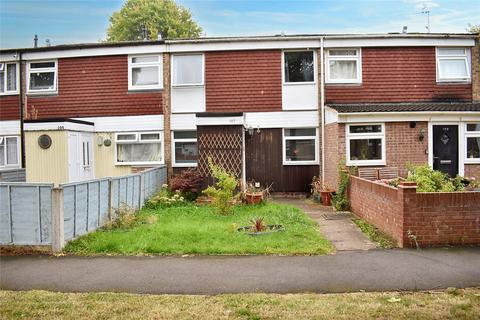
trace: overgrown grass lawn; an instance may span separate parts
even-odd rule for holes
[[[333,247],[319,232],[317,224],[298,209],[291,206],[272,203],[268,203],[251,207],[246,205],[236,207],[233,214],[224,216],[218,214],[213,207],[189,204],[175,207],[156,209],[144,209],[139,212],[140,217],[139,221],[145,221],[127,229],[115,229],[111,230],[101,229],[93,233],[86,235],[67,244],[65,251],[69,253],[82,254],[124,254],[128,255],[145,254],[277,254],[325,254],[331,252]],[[237,231],[238,227],[250,225],[250,220],[256,217],[264,217],[266,224],[281,224],[285,227],[284,231],[258,236],[251,236]]]

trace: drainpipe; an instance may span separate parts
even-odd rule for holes
[[[19,62],[18,66],[19,70],[18,74],[19,76],[19,97],[20,119],[20,132],[21,154],[21,168],[25,168],[25,146],[24,123],[24,114],[23,91],[23,85],[24,81],[22,81],[24,76],[25,76],[23,71],[22,68],[22,52],[17,52],[16,54]]]
[[[245,117],[245,112],[243,115],[242,134],[242,183],[243,185],[241,189],[242,192],[246,191],[246,162],[245,164],[246,158],[246,153],[245,146],[246,148],[245,137],[245,130],[246,126]]]
[[[322,182],[326,181],[325,180],[325,101],[324,68],[324,36],[321,36],[320,39],[320,92],[321,98],[320,96],[321,119],[321,143],[322,147],[321,154],[322,178]]]

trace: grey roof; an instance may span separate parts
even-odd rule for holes
[[[416,103],[375,103],[353,104],[326,104],[326,106],[335,110],[339,113],[355,113],[378,112],[456,112],[460,111],[463,112],[480,112],[480,102],[453,102],[449,103],[443,102],[418,102]]]

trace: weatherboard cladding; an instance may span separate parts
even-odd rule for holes
[[[456,84],[436,83],[436,68],[435,47],[373,47],[371,48],[362,48],[361,52],[362,58],[362,84],[348,85],[326,84],[326,103],[390,102],[444,101],[472,101],[472,89],[470,83]]]
[[[7,95],[5,96],[0,96],[0,121],[13,120],[19,120],[20,118],[19,100],[19,96],[17,95]]]
[[[328,104],[327,106],[335,110],[339,113],[355,113],[378,112],[453,112],[457,111],[466,112],[480,112],[480,102],[475,102],[471,103],[467,102],[446,103],[424,102],[418,103],[387,103],[365,104]]]
[[[209,52],[205,53],[205,76],[206,110],[208,112],[260,111],[282,111],[282,105],[281,50],[256,50],[254,51],[235,51]]]
[[[119,56],[111,56],[58,59],[58,95],[45,96],[28,95],[28,109],[30,113],[34,110],[38,113],[38,118],[105,116],[150,115],[162,113],[162,91],[144,92],[128,92],[128,58],[126,54]]]

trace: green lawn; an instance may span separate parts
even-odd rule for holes
[[[0,319],[183,319],[293,319],[360,319],[364,320],[383,319],[396,319],[400,320],[419,319],[477,319],[480,312],[480,290],[476,289],[454,290],[450,293],[442,291],[432,292],[400,293],[396,292],[374,293],[320,294],[238,294],[207,296],[175,295],[148,295],[113,293],[57,293],[42,291],[17,292],[9,291],[0,291]]]
[[[233,214],[227,216],[223,216],[216,213],[214,208],[189,204],[181,206],[159,209],[142,209],[139,214],[141,221],[150,221],[150,223],[138,224],[128,229],[99,230],[68,243],[65,249],[66,253],[83,254],[124,254],[128,255],[143,254],[281,254],[300,254],[305,255],[330,253],[333,249],[332,245],[319,232],[318,226],[300,210],[294,207],[269,202],[265,204],[254,206],[241,205],[236,207]],[[238,227],[250,225],[250,220],[255,217],[265,217],[265,224],[281,224],[285,226],[285,231],[259,236],[250,236],[237,231]]]

